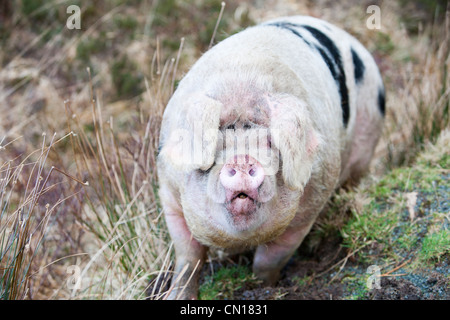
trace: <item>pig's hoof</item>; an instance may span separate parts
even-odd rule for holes
[[[276,285],[280,277],[280,272],[279,272],[275,270],[268,270],[260,271],[254,270],[254,272],[258,279],[262,280],[263,281],[263,285],[268,286],[272,286]]]

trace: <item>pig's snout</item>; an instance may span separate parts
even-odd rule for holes
[[[262,165],[254,158],[248,155],[238,155],[229,159],[222,168],[220,172],[220,181],[225,190],[227,209],[233,214],[244,214],[252,212],[256,207],[255,201],[258,199],[258,189],[264,181],[265,175]]]
[[[262,183],[264,179],[264,169],[258,161],[252,157],[247,155],[242,155],[240,156],[236,156],[230,159],[223,167],[220,173],[220,180],[223,186],[226,190],[237,191],[249,191],[256,190]]]

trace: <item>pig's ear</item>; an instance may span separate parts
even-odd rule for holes
[[[271,122],[270,126],[271,134],[271,142],[280,152],[282,163],[282,174],[284,182],[289,188],[302,191],[310,178],[316,157],[317,151],[321,144],[321,140],[319,135],[312,126],[308,112],[303,103],[295,97],[287,95],[279,95],[281,96],[270,97],[269,102]]]
[[[168,162],[177,169],[187,171],[198,169],[206,170],[212,166],[214,162],[216,147],[218,139],[220,120],[220,116],[222,105],[219,101],[213,99],[203,94],[193,94],[190,98],[183,102],[183,107],[180,113],[175,115],[176,119],[173,123],[170,134],[160,150],[159,156],[162,161]]]

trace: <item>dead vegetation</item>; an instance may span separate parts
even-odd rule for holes
[[[171,247],[158,201],[155,168],[159,126],[163,110],[178,81],[193,62],[208,48],[221,8],[220,1],[208,0],[188,2],[176,0],[164,1],[46,1],[22,0],[2,3],[0,11],[0,298],[5,299],[123,299],[163,298],[158,288],[165,288],[163,272],[171,268]],[[370,30],[366,25],[368,3],[357,1],[256,1],[234,1],[227,1],[215,38],[216,42],[247,26],[272,17],[291,14],[308,14],[326,19],[344,28],[361,40],[375,56],[383,75],[387,91],[386,125],[382,141],[378,146],[372,174],[354,200],[345,201],[345,192],[333,205],[342,214],[319,221],[314,234],[319,239],[345,227],[348,210],[363,208],[365,188],[374,184],[395,168],[414,165],[419,151],[431,143],[435,143],[449,122],[449,11],[445,1],[379,1],[382,29]],[[71,4],[79,5],[82,11],[82,30],[70,30],[65,27],[67,18],[66,7]]]

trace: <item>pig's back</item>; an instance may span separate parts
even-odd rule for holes
[[[230,75],[237,78],[260,78],[262,83],[269,83],[273,91],[280,93],[289,93],[306,101],[315,127],[328,142],[339,144],[342,151],[343,162],[348,155],[356,120],[357,108],[363,108],[364,112],[378,117],[382,108],[379,97],[383,87],[382,80],[375,62],[368,51],[353,37],[346,32],[322,20],[306,16],[292,16],[269,21],[247,29],[224,40],[204,54],[180,83],[178,88],[180,100],[186,94],[198,89],[214,95],[214,86]]]

